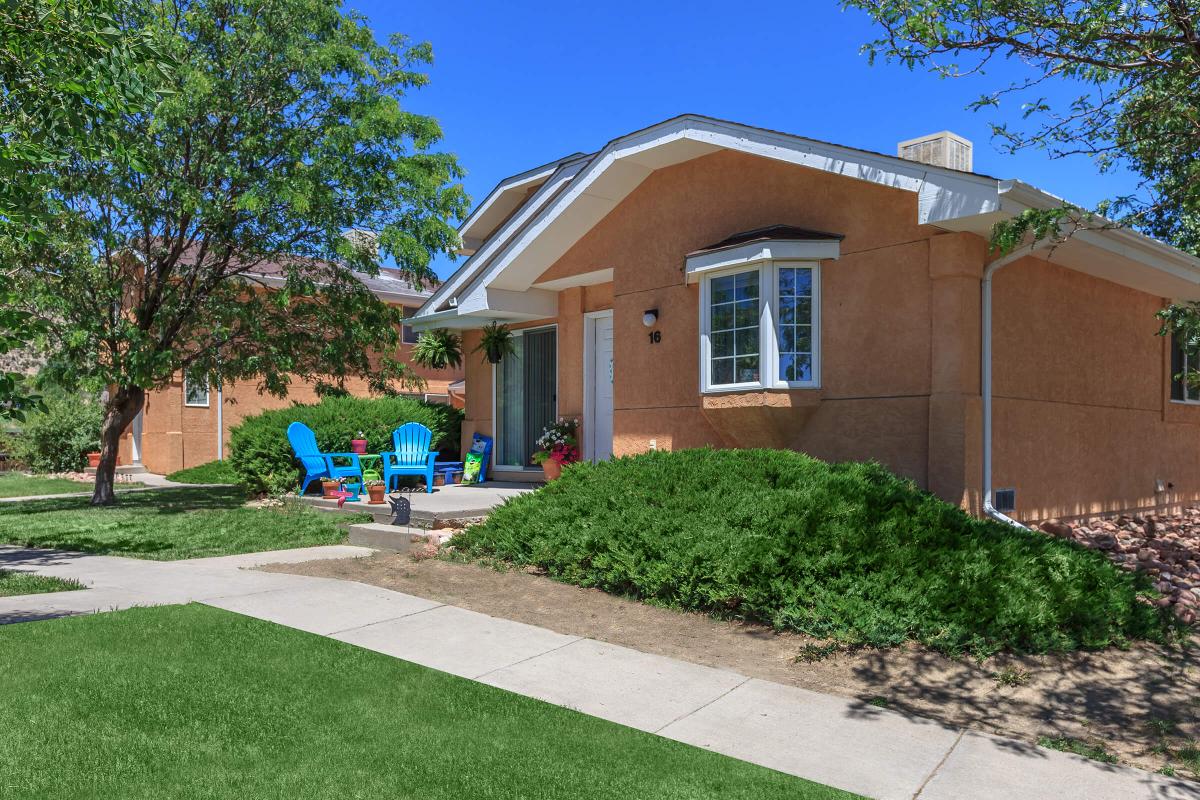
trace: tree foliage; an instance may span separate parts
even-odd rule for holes
[[[0,0],[0,278],[0,354],[28,345],[40,330],[35,318],[17,305],[17,296],[9,282],[19,280],[20,261],[15,258],[21,246],[44,238],[46,225],[60,209],[50,188],[55,169],[71,160],[121,159],[127,156],[115,131],[123,114],[152,105],[169,74],[169,65],[145,31],[120,30],[115,21],[122,0]],[[24,419],[25,411],[41,407],[41,397],[27,388],[19,373],[0,372],[0,418]]]
[[[1020,125],[999,122],[991,127],[999,140],[1010,152],[1033,147],[1045,149],[1053,158],[1084,154],[1093,158],[1104,172],[1126,167],[1141,179],[1137,191],[1108,199],[1097,210],[1183,248],[1200,254],[1200,108],[1195,101],[1200,92],[1200,6],[1193,0],[1129,3],[1122,0],[1050,0],[958,2],[954,0],[846,0],[845,5],[863,10],[883,28],[883,36],[865,46],[870,56],[891,59],[911,68],[928,68],[947,78],[985,72],[996,60],[1016,60],[1028,67],[1029,77],[996,89],[975,102],[975,108],[998,108],[1003,102],[1020,101]],[[1073,84],[1079,91],[1066,104],[1050,101],[1044,91],[1055,82]]]
[[[434,149],[442,134],[435,119],[408,111],[401,104],[408,91],[424,86],[431,48],[397,35],[380,44],[362,16],[341,10],[338,0],[145,0],[116,19],[121,30],[142,32],[176,64],[169,89],[152,109],[125,114],[114,131],[125,157],[74,160],[54,171],[51,194],[66,212],[55,217],[51,237],[27,247],[19,305],[43,325],[55,379],[112,387],[106,412],[101,473],[111,473],[118,436],[141,408],[145,391],[165,386],[180,372],[217,382],[256,380],[261,390],[282,396],[293,377],[336,385],[349,374],[366,375],[380,392],[412,376],[395,358],[401,314],[372,294],[354,273],[377,274],[381,255],[390,257],[418,286],[432,279],[431,258],[458,243],[452,223],[466,208],[456,158]],[[96,502],[111,502],[99,480]],[[374,235],[345,235],[361,229]]]

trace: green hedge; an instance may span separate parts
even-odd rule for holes
[[[319,446],[324,452],[349,452],[351,439],[361,430],[368,442],[368,452],[377,453],[392,448],[391,432],[405,422],[419,422],[432,430],[434,447],[457,458],[462,412],[447,405],[426,403],[405,397],[364,398],[354,397],[329,397],[316,404],[296,404],[288,408],[269,411],[247,418],[231,431],[229,461],[240,482],[251,490],[258,492],[281,493],[298,489],[301,478],[301,471],[286,437],[286,428],[294,421],[303,422],[313,429]]]
[[[239,477],[228,460],[215,460],[193,467],[184,469],[168,474],[166,478],[177,483],[196,484],[222,484],[231,485],[239,483]]]
[[[89,396],[52,389],[45,393],[45,411],[29,413],[13,441],[12,456],[30,470],[38,473],[76,471],[84,469],[87,464],[86,453],[99,450],[99,437],[103,416],[103,409],[97,400]]]
[[[1105,647],[1132,638],[1165,639],[1169,632],[1166,616],[1138,597],[1150,589],[1145,577],[1119,569],[1100,553],[1038,533],[975,519],[873,463],[828,464],[795,452],[774,450],[692,450],[654,453],[597,464],[575,464],[547,487],[504,504],[484,522],[455,537],[451,543],[466,556],[541,567],[557,579],[675,607],[740,617],[850,645],[893,646],[912,639],[947,653],[969,652],[981,656],[1003,650],[1041,652]]]

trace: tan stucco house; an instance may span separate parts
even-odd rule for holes
[[[230,431],[245,418],[265,410],[286,407],[295,402],[310,403],[318,399],[313,385],[297,380],[293,382],[285,398],[260,393],[255,382],[235,383],[219,386],[192,383],[180,375],[175,382],[163,389],[147,392],[144,409],[122,436],[118,462],[124,471],[164,474],[228,457]],[[403,307],[406,317],[411,317],[431,296],[433,289],[414,286],[395,270],[382,268],[376,276],[355,272],[356,277],[383,302]],[[415,373],[424,380],[425,386],[408,393],[420,399],[462,407],[465,397],[464,372],[462,368],[434,370],[412,365]],[[251,274],[254,282],[268,290],[284,284],[281,269],[268,264]],[[409,325],[403,325],[398,358],[407,362],[418,333]],[[348,378],[344,386],[351,394],[368,396],[367,382],[359,378]]]
[[[1172,345],[1157,333],[1156,311],[1170,300],[1200,298],[1200,260],[1123,228],[1080,231],[1063,244],[995,261],[985,246],[994,223],[1027,209],[1060,206],[1062,201],[1028,184],[971,173],[969,143],[949,133],[901,143],[899,158],[699,116],[685,115],[618,138],[595,153],[574,155],[507,178],[489,194],[461,227],[465,263],[424,303],[415,320],[417,327],[462,329],[469,353],[486,323],[498,319],[517,332],[517,355],[494,366],[468,355],[465,443],[475,430],[496,436],[494,475],[527,478],[535,436],[557,415],[581,418],[584,456],[590,458],[703,446],[792,448],[829,460],[876,459],[942,497],[981,512],[990,487],[997,507],[1021,521],[1200,501],[1200,405],[1174,378]],[[985,284],[990,282],[990,320],[984,310]]]

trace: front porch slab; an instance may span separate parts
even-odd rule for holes
[[[386,496],[389,501],[379,505],[369,505],[364,492],[359,501],[347,501],[339,508],[336,500],[313,495],[299,497],[300,501],[309,506],[324,511],[346,513],[371,513],[376,523],[392,523],[396,516],[393,501],[406,500],[408,504],[409,525],[422,529],[449,527],[485,517],[495,508],[509,499],[533,491],[535,484],[490,481],[485,483],[466,485],[460,484],[438,487],[431,494],[423,491],[393,492]]]

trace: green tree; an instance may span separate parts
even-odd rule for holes
[[[864,47],[871,56],[894,60],[910,68],[928,68],[945,77],[983,74],[997,61],[1018,62],[1027,67],[1028,77],[999,87],[975,101],[974,108],[996,108],[1005,102],[1020,102],[1020,125],[997,122],[991,126],[999,142],[1009,151],[1041,147],[1053,157],[1090,156],[1105,173],[1124,167],[1140,179],[1135,191],[1109,199],[1096,210],[1200,255],[1200,78],[1200,5],[1193,0],[1164,0],[1136,3],[1119,0],[986,0],[964,3],[953,0],[845,0],[844,5],[862,10],[883,28],[884,35]],[[1054,83],[1076,87],[1069,102],[1052,102],[1042,92]]]
[[[0,354],[28,345],[39,330],[35,319],[17,307],[13,283],[22,279],[22,246],[45,236],[45,225],[60,209],[47,190],[55,169],[72,159],[122,158],[121,139],[112,133],[122,114],[155,103],[158,89],[168,75],[168,65],[145,32],[120,30],[115,21],[123,0],[0,0],[0,284]],[[26,390],[20,374],[0,371],[0,418],[23,419],[25,411],[38,405],[41,397]]]
[[[211,383],[256,379],[261,391],[284,394],[292,377],[337,384],[349,374],[366,375],[380,392],[412,376],[395,358],[401,312],[379,301],[352,272],[376,273],[381,251],[418,284],[431,280],[430,259],[458,243],[452,222],[467,208],[456,158],[433,149],[442,136],[436,120],[403,109],[404,94],[428,81],[419,68],[431,59],[431,48],[396,35],[382,45],[360,15],[342,11],[337,0],[154,0],[119,17],[122,30],[143,31],[176,63],[170,90],[151,111],[126,114],[116,134],[130,158],[74,161],[56,172],[51,192],[69,213],[57,216],[50,238],[31,247],[30,279],[18,287],[19,306],[44,325],[52,379],[108,387],[94,504],[114,503],[112,484],[119,437],[143,406],[145,391],[166,385],[180,372]],[[353,230],[377,231],[377,236],[347,236]]]

